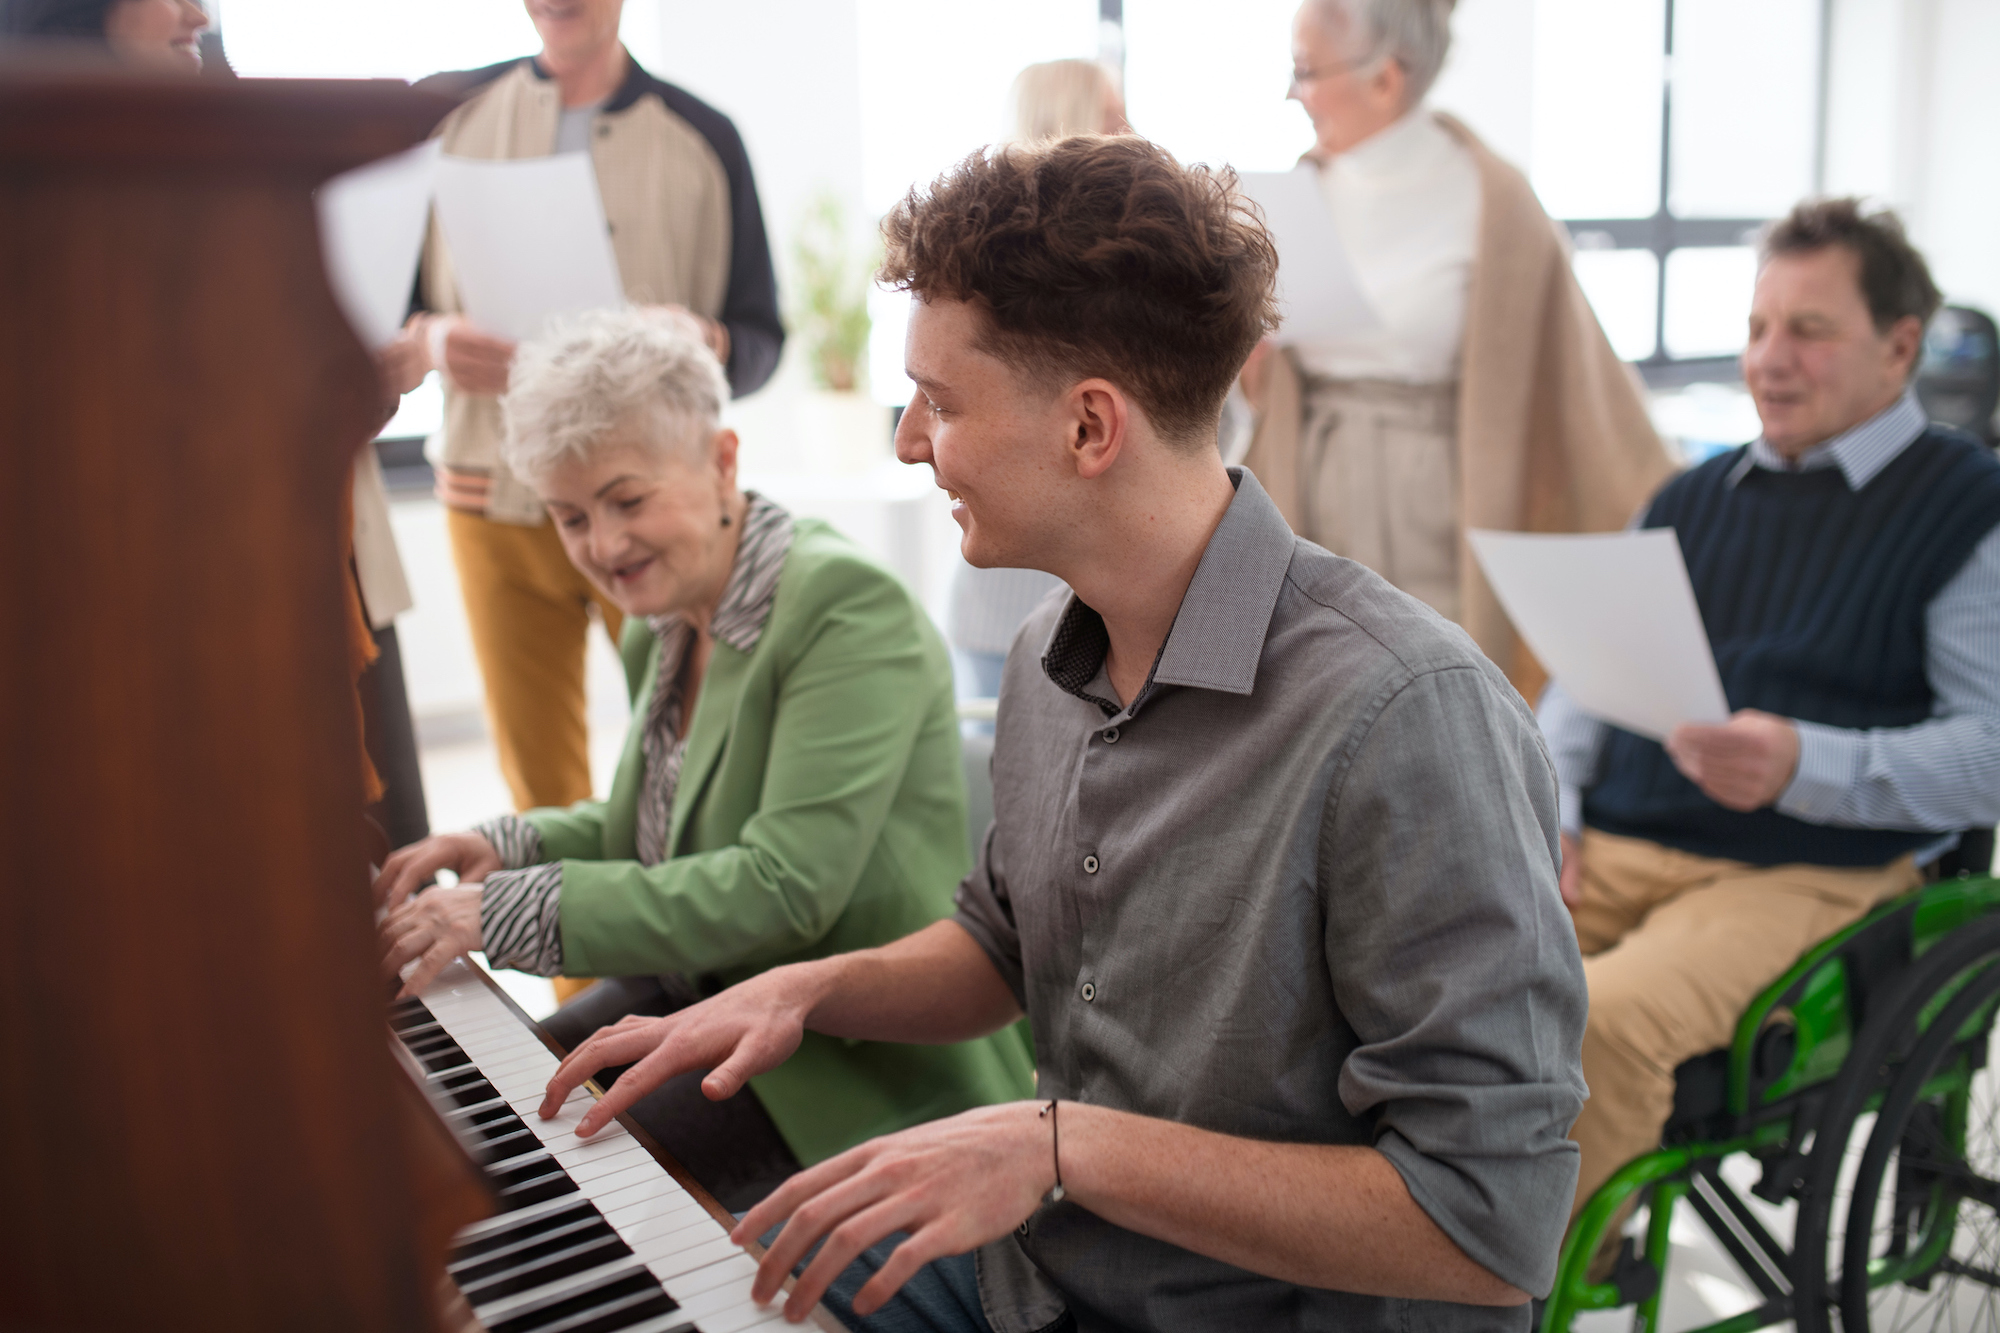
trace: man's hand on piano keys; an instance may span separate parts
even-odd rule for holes
[[[390,854],[373,886],[377,908],[393,912],[442,870],[450,870],[462,884],[480,880],[504,868],[500,854],[487,838],[471,831],[430,836]]]
[[[419,995],[453,959],[482,947],[481,899],[482,885],[475,883],[449,887],[433,887],[388,913],[380,928],[380,939],[385,951],[382,968],[384,979],[406,973],[398,1000]]]
[[[1041,1116],[1042,1102],[1018,1102],[981,1108],[870,1141],[796,1175],[741,1219],[731,1236],[739,1244],[749,1244],[781,1222],[786,1224],[761,1261],[751,1296],[760,1303],[776,1298],[786,1277],[822,1237],[826,1243],[798,1279],[784,1310],[794,1322],[807,1317],[833,1281],[864,1251],[899,1230],[908,1233],[879,1271],[857,1292],[852,1305],[857,1316],[873,1314],[923,1265],[942,1256],[961,1254],[1006,1235],[1028,1218],[1055,1182],[1051,1124]]]
[[[630,1016],[597,1031],[564,1059],[550,1083],[539,1114],[546,1120],[558,1116],[569,1094],[604,1068],[631,1065],[581,1119],[576,1134],[585,1138],[600,1131],[635,1102],[670,1079],[690,1070],[709,1069],[701,1088],[709,1099],[722,1102],[740,1091],[750,1078],[784,1063],[798,1048],[810,1013],[821,992],[813,983],[813,963],[769,970],[714,997],[661,1018]]]

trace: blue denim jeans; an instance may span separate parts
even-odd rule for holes
[[[883,1307],[867,1318],[854,1314],[851,1303],[856,1293],[876,1273],[907,1234],[896,1232],[862,1254],[832,1283],[822,1301],[846,1327],[865,1333],[993,1333],[980,1304],[973,1254],[942,1258],[920,1268]],[[761,1238],[766,1247],[774,1243],[782,1227],[774,1227]],[[815,1245],[793,1271],[802,1272],[820,1247]]]
[[[907,1237],[898,1232],[863,1253],[833,1282],[823,1302],[848,1328],[865,1333],[993,1333],[980,1304],[973,1254],[940,1258],[920,1268],[881,1309],[866,1318],[856,1315],[850,1306],[854,1295],[885,1262],[895,1246]]]

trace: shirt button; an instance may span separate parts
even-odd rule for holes
[[[1094,875],[1099,869],[1099,859],[1093,855],[1087,855],[1083,861],[1083,868],[1086,874],[1090,874]]]
[[[1080,990],[1081,997],[1086,1003],[1094,1001],[1096,990],[1093,982],[1084,982]]]
[[[1114,744],[1119,740],[1120,734],[1120,730],[1116,727],[1111,727],[1106,729],[1102,733],[1102,740],[1108,744]]]

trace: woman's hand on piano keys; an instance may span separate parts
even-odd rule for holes
[[[472,831],[431,836],[391,853],[373,885],[377,907],[393,913],[441,871],[450,870],[462,884],[480,880],[505,867],[500,854],[487,838]]]
[[[481,918],[482,884],[474,883],[450,887],[434,887],[412,898],[386,916],[380,928],[380,939],[385,951],[381,970],[385,979],[407,972],[398,999],[419,995],[454,958],[482,948],[483,939]]]

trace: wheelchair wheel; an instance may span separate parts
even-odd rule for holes
[[[2000,963],[1990,963],[1950,997],[1898,1072],[1884,1101],[1855,1176],[1844,1232],[1838,1288],[1845,1333],[1902,1333],[1903,1329],[2000,1329],[2000,1091],[1987,1067],[1986,1044],[1992,1033],[1983,1011],[2000,991]]]
[[[1794,1316],[1799,1333],[1830,1333],[1838,1306],[1845,1333],[1862,1333],[1869,1325],[1847,1323],[1849,1314],[1841,1300],[1847,1227],[1835,1231],[1837,1221],[1855,1215],[1857,1229],[1872,1235],[1875,1222],[1860,1222],[1853,1202],[1865,1145],[1874,1141],[1872,1103],[1885,1095],[1897,1070],[1913,1052],[1926,1008],[1960,975],[2000,957],[2000,915],[1968,922],[1931,948],[1871,1005],[1871,1014],[1827,1094],[1814,1129],[1805,1177],[1801,1183],[1793,1254]],[[1938,1311],[1946,1327],[1958,1328],[1947,1311]],[[1913,1323],[1883,1323],[1882,1328],[1913,1328]],[[2000,1322],[1982,1332],[2000,1333]],[[1872,1219],[1877,1210],[1864,1206]]]

